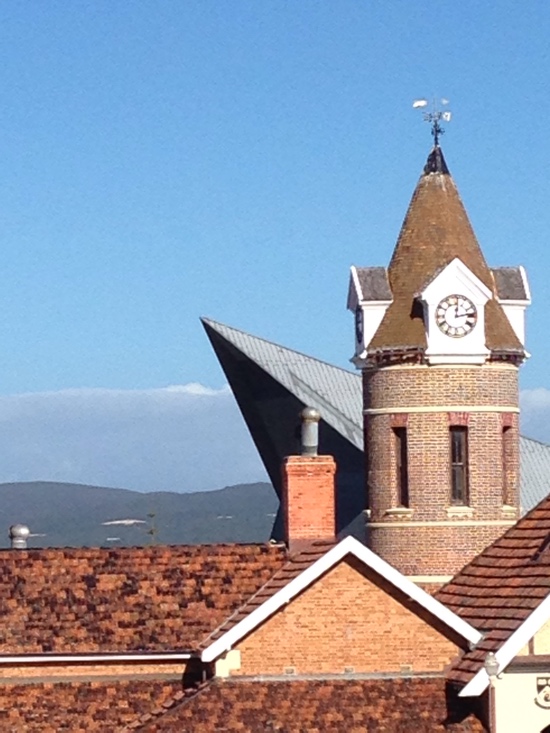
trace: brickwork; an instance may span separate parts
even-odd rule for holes
[[[507,525],[481,525],[470,526],[464,521],[456,520],[452,525],[438,526],[416,526],[400,522],[401,526],[390,525],[386,527],[368,527],[368,543],[381,556],[405,575],[436,576],[451,576],[461,570],[463,566],[505,532]]]
[[[365,442],[368,458],[367,481],[370,515],[369,546],[406,575],[452,575],[501,534],[516,520],[519,504],[519,414],[513,410],[518,406],[517,368],[488,365],[481,367],[434,367],[412,366],[364,371]],[[467,430],[467,498],[461,506],[454,505],[451,494],[450,426],[464,426]],[[406,414],[408,457],[408,512],[397,511],[399,501],[396,447],[392,432],[396,414]]]
[[[519,477],[520,467],[519,444],[519,414],[503,414],[502,441],[502,467],[503,473],[502,477],[503,503],[507,505],[516,506],[519,502]]]
[[[283,505],[285,532],[285,540],[292,549],[304,541],[324,539],[333,539],[335,535],[335,479],[336,465],[333,456],[291,456],[283,462]]]
[[[241,656],[241,668],[233,675],[282,675],[291,670],[296,674],[339,674],[352,671],[358,673],[442,672],[459,651],[456,640],[448,638],[421,609],[354,559],[342,562],[272,617],[238,645]]]
[[[459,367],[404,365],[398,368],[372,369],[363,371],[364,403],[365,408],[383,408],[424,407],[444,405],[457,407],[487,405],[508,405],[517,407],[519,403],[519,393],[516,367],[489,363],[481,367]]]

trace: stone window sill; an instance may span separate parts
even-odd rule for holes
[[[474,509],[469,506],[454,505],[448,507],[446,511],[448,517],[452,519],[469,519],[473,518],[474,514]]]
[[[516,507],[509,505],[503,505],[501,508],[503,518],[516,519],[518,518],[518,512]]]
[[[397,518],[402,519],[407,519],[411,518],[413,514],[413,509],[406,507],[394,507],[389,509],[384,512],[384,516]]]

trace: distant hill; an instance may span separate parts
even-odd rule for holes
[[[54,482],[0,483],[0,547],[9,547],[8,526],[18,523],[26,524],[36,536],[29,538],[29,547],[146,545],[153,541],[162,544],[187,544],[225,542],[255,542],[268,540],[278,506],[278,500],[271,484],[261,483],[237,485],[214,491],[190,493],[160,492],[143,493],[130,490]],[[104,523],[127,519],[144,522],[129,526]]]

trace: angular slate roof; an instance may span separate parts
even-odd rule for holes
[[[389,351],[423,351],[427,344],[422,312],[414,308],[416,294],[426,286],[433,276],[457,257],[495,294],[495,284],[474,233],[454,182],[449,173],[440,149],[436,148],[431,154],[414,192],[388,269],[388,274],[393,300],[368,347],[368,353],[373,354]],[[504,352],[521,355],[525,352],[497,299],[490,299],[485,306],[485,334],[487,348],[496,353]],[[434,153],[439,161],[438,165],[433,165]]]
[[[362,449],[363,441],[360,416],[361,412],[361,395],[358,391],[358,375],[296,351],[257,337],[207,318],[200,319],[206,327],[215,331],[257,364],[306,405],[314,406],[320,411],[323,419],[356,446]]]
[[[362,386],[360,374],[339,368],[306,355],[209,319],[202,319],[206,326],[238,351],[242,360],[251,360],[270,378],[276,381],[305,405],[310,405],[319,410],[323,420],[359,451],[363,451],[362,406]],[[528,511],[550,493],[550,446],[523,436],[520,441],[521,479],[520,490],[522,511]],[[284,424],[281,431],[291,435],[297,424],[297,409],[285,414],[285,405],[281,403],[278,409],[278,421]],[[358,493],[363,493],[364,479],[362,462],[358,462],[354,479]],[[334,449],[333,453],[341,470],[346,464],[348,456]],[[238,388],[252,390],[253,386],[242,383]],[[283,454],[275,456],[278,467],[283,458]],[[270,424],[263,422],[263,428],[267,430],[274,429]],[[262,460],[266,461],[266,456],[258,445]],[[252,433],[255,425],[248,425]]]
[[[0,551],[0,654],[65,653],[153,652],[172,651],[187,652],[196,649],[201,641],[256,592],[288,560],[285,546],[263,545],[202,545],[198,546],[160,546],[121,548],[77,548],[36,550]]]
[[[166,702],[164,711],[160,707],[156,714],[149,714],[125,729],[142,733],[190,733],[199,730],[206,733],[223,731],[229,733],[249,731],[255,733],[362,733],[369,730],[383,733],[431,733],[482,733],[485,729],[476,717],[469,711],[465,702],[449,696],[443,678],[416,678],[394,679],[331,679],[319,680],[307,679],[283,681],[239,680],[213,681],[199,688],[176,696],[171,707]]]
[[[550,593],[550,497],[547,497],[504,534],[469,563],[446,585],[435,594],[436,598],[486,635],[473,651],[468,652],[456,663],[448,678],[463,685],[482,667],[487,651],[496,652]]]

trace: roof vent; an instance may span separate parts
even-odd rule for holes
[[[30,534],[30,530],[26,525],[20,524],[16,524],[9,527],[9,533],[11,544],[12,549],[27,549],[27,540]]]
[[[301,454],[305,456],[316,456],[318,453],[318,439],[320,414],[314,407],[306,407],[299,413],[302,420],[301,435]]]

